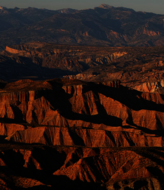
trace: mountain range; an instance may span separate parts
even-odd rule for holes
[[[0,49],[3,50],[6,45],[20,44],[33,41],[42,42],[50,42],[62,44],[83,45],[115,46],[159,46],[164,44],[164,15],[144,12],[137,12],[131,9],[122,7],[114,7],[103,4],[92,9],[78,10],[72,9],[52,10],[32,8],[31,7],[22,9],[16,7],[12,9],[1,7],[0,12]]]

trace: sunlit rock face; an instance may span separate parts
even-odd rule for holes
[[[158,93],[141,92],[121,85],[119,80],[93,83],[70,79],[53,79],[51,80],[43,81],[21,80],[7,84],[1,88],[0,97],[0,180],[1,182],[0,187],[8,189],[31,188],[45,189],[60,188],[66,188],[68,184],[73,189],[82,189],[90,187],[96,189],[111,189],[115,190],[119,188],[146,189],[162,189],[164,172],[163,163],[164,158],[163,153],[164,104],[163,95]]]
[[[155,92],[159,90],[160,88],[164,88],[164,80],[160,80],[162,81],[157,82],[159,81],[153,82],[141,83],[143,84],[139,85],[134,87],[134,89],[139,90],[137,91],[150,92]]]

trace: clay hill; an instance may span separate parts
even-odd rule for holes
[[[112,47],[90,46],[62,45],[50,43],[44,43],[34,42],[19,45],[7,46],[4,51],[0,52],[0,72],[1,86],[5,85],[5,81],[10,82],[22,79],[44,80],[54,78],[65,78],[82,80],[88,82],[110,81],[119,80],[123,86],[146,92],[155,92],[164,93],[164,47],[161,46],[157,47]]]
[[[58,10],[54,11],[45,9],[30,8],[21,9],[19,8],[9,9],[2,7],[0,9],[0,48],[3,49],[7,46],[29,42],[37,41],[42,42],[48,42],[79,45],[83,44],[88,45],[115,46],[145,46],[164,45],[164,33],[163,29],[164,25],[164,15],[142,12],[137,12],[131,9],[120,7],[114,7],[102,4],[98,7],[91,9],[80,10],[68,9]]]
[[[164,174],[164,151],[163,147],[164,143],[164,95],[157,93],[141,92],[121,85],[119,81],[93,82],[86,82],[75,79],[55,79],[40,81],[35,81],[28,79],[24,79],[2,85],[0,91],[0,189],[60,189],[73,189],[122,190],[129,189],[143,190],[147,189],[154,190],[164,189],[164,184],[163,180]]]

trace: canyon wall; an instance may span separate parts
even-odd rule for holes
[[[164,122],[164,96],[158,93],[141,92],[122,86],[119,81],[113,81],[93,83],[93,82],[88,83],[83,81],[63,79],[55,79],[53,80],[35,82],[31,80],[23,80],[7,84],[1,91],[0,98],[0,187],[11,189],[18,188],[65,189],[68,185],[73,189],[78,189],[90,188],[104,190],[117,190],[119,187],[123,189],[129,188],[142,190],[144,188],[157,190],[164,188],[163,177],[164,170],[163,165],[164,158],[163,153],[164,140],[163,136]]]

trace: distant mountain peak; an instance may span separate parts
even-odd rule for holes
[[[18,7],[14,7],[14,9],[19,10],[17,9],[21,9]]]
[[[113,8],[114,7],[107,4],[102,4],[98,7],[100,8],[107,9]]]
[[[40,8],[32,7],[28,7],[28,9],[38,10]]]

